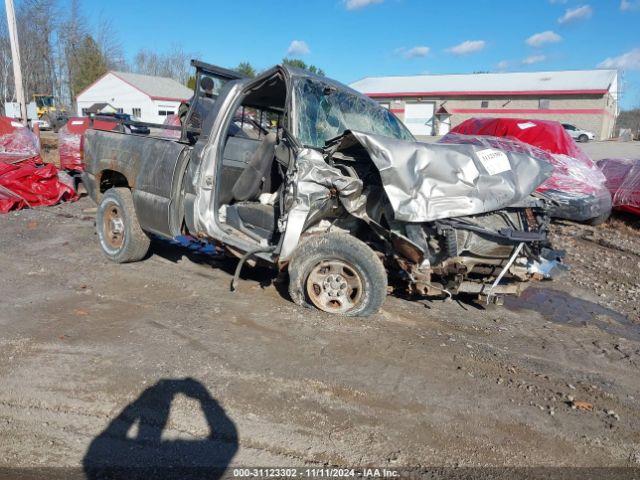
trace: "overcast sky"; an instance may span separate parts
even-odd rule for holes
[[[586,2],[573,0],[453,0],[280,0],[270,2],[259,0],[205,1],[149,0],[85,0],[86,13],[96,19],[100,14],[112,18],[129,58],[142,46],[161,51],[179,43],[188,51],[197,52],[203,60],[224,66],[234,66],[243,61],[249,61],[258,69],[268,68],[286,56],[296,57],[323,68],[329,77],[348,83],[366,76],[429,73],[468,73],[478,71],[517,71],[583,69],[606,67],[623,69],[625,82],[622,104],[625,108],[640,106],[640,0],[595,0]]]

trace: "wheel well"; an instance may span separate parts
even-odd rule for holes
[[[126,177],[120,172],[112,170],[104,170],[101,174],[99,184],[100,189],[100,193],[104,193],[109,189],[113,187],[130,187],[129,183]]]

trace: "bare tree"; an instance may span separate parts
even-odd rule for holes
[[[140,49],[135,56],[133,62],[132,69],[135,73],[172,78],[186,85],[190,72],[190,59],[195,57],[195,54],[187,53],[180,45],[174,44],[167,53],[159,53],[146,49]]]
[[[124,55],[123,46],[112,19],[101,15],[94,35],[95,40],[103,57],[107,63],[107,67],[112,70],[127,70],[128,68]]]
[[[9,41],[8,28],[5,21],[0,21],[0,93],[2,101],[14,101],[14,94],[12,86],[13,80],[11,50]]]

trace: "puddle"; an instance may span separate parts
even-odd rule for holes
[[[609,334],[640,342],[640,325],[635,324],[625,316],[611,309],[586,300],[575,297],[567,293],[556,290],[531,287],[525,290],[519,298],[505,297],[505,307],[512,311],[529,310],[535,311],[551,322],[579,327],[583,326],[592,325]]]

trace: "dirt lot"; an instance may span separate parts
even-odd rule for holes
[[[637,297],[640,292],[640,238],[632,220],[618,218],[598,228],[563,224],[555,227],[557,244],[569,250],[567,261],[574,268],[563,279],[534,286],[502,308],[485,309],[469,304],[436,300],[416,302],[390,296],[380,314],[367,319],[333,317],[292,305],[266,270],[248,268],[237,293],[228,292],[234,261],[203,256],[178,246],[156,242],[149,258],[139,263],[115,266],[100,254],[89,200],[85,198],[76,203],[0,216],[1,268],[0,287],[0,466],[56,466],[160,464],[178,459],[189,464],[254,465],[500,466],[640,466],[640,323]]]

